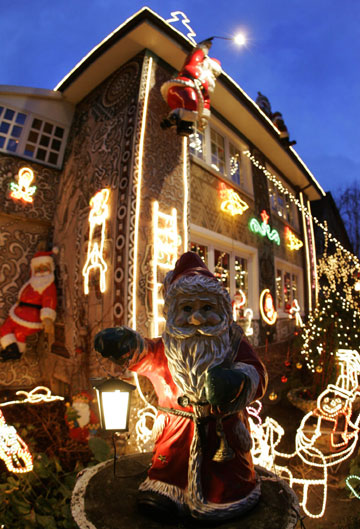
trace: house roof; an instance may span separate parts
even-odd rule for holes
[[[63,93],[66,100],[74,104],[78,103],[90,92],[123,64],[145,49],[149,49],[176,70],[180,70],[187,55],[194,46],[186,37],[148,7],[144,7],[118,27],[88,53],[56,86],[55,90]],[[311,172],[292,147],[285,148],[280,141],[280,133],[270,120],[255,103],[230,76],[223,72],[217,81],[215,91],[211,99],[211,104],[224,118],[245,135],[252,144],[256,146],[289,181],[300,190],[305,189],[310,200],[317,200],[326,194]]]

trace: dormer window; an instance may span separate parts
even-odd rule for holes
[[[57,167],[61,166],[65,143],[66,129],[59,124],[42,118],[29,112],[22,112],[14,108],[11,108],[0,105],[0,151],[15,154],[22,157],[31,159],[34,161]]]

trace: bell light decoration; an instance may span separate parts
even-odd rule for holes
[[[136,388],[133,385],[119,379],[112,378],[105,380],[93,380],[93,386],[96,391],[97,399],[99,408],[100,422],[101,428],[107,431],[118,432],[123,432],[128,430],[130,407],[130,393]]]

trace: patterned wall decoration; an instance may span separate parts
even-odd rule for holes
[[[129,176],[131,172],[133,135],[136,121],[137,102],[142,60],[140,55],[119,69],[93,91],[77,106],[65,156],[65,162],[59,190],[59,205],[56,212],[54,239],[60,250],[59,266],[63,293],[60,318],[65,327],[65,349],[70,352],[72,368],[72,385],[74,389],[82,384],[79,366],[81,356],[74,351],[83,351],[93,369],[92,375],[96,375],[97,365],[96,358],[92,356],[92,338],[101,327],[124,324],[124,301],[126,294],[125,269],[127,265],[127,255],[128,239],[126,223],[128,212]],[[107,292],[100,294],[97,277],[91,277],[89,296],[84,295],[82,274],[89,232],[88,227],[89,199],[104,186],[110,189],[110,213],[104,250],[109,268]]]
[[[179,242],[184,240],[183,225],[183,211],[184,197],[183,174],[183,140],[172,131],[164,131],[160,126],[160,122],[168,112],[167,106],[163,100],[160,91],[160,87],[164,81],[170,77],[171,73],[167,71],[154,59],[151,66],[151,76],[143,159],[141,211],[140,217],[138,253],[138,282],[139,286],[137,294],[137,326],[144,334],[149,334],[149,323],[152,317],[151,292],[153,281],[151,268],[152,244],[152,205],[154,200],[158,200],[160,210],[169,214],[172,208],[176,208],[179,234]],[[138,116],[136,138],[134,151],[135,155],[130,216],[129,220],[130,238],[130,245],[133,240],[134,234],[134,222],[136,189],[139,166],[139,151],[142,111],[140,106]],[[131,294],[133,263],[133,250],[130,246],[129,258],[128,295],[128,320],[131,324],[132,311]],[[151,60],[150,56],[145,56],[139,98],[140,102],[144,101],[145,91],[145,85]],[[183,247],[179,245],[179,254],[183,252]]]
[[[12,156],[0,156],[0,324],[6,319],[10,308],[16,301],[19,291],[30,275],[30,261],[37,249],[39,243],[51,243],[52,223],[56,201],[56,195],[59,178],[59,172],[45,167],[39,164],[29,163]],[[2,367],[1,383],[5,386],[28,387],[35,385],[41,380],[41,373],[39,365],[39,355],[43,348],[43,335],[36,335],[28,342],[27,353],[20,361],[5,363]],[[26,165],[33,169],[35,176],[37,188],[33,204],[25,204],[10,198],[10,182],[15,181],[20,168]]]
[[[195,162],[191,162],[191,222],[199,226],[234,239],[240,241],[245,244],[252,244],[252,238],[247,226],[250,211],[253,211],[253,201],[247,196],[241,194],[241,191],[236,190],[242,199],[246,201],[250,208],[242,215],[231,216],[220,209],[221,201],[219,194],[219,190],[222,180],[213,174],[207,171]]]
[[[54,169],[45,167],[39,164],[22,160],[16,157],[4,156],[0,155],[0,209],[3,213],[17,215],[31,219],[36,219],[44,221],[52,222],[56,205],[56,199],[59,180],[59,171]],[[25,166],[30,167],[34,173],[34,179],[33,183],[37,188],[33,198],[33,204],[25,204],[21,201],[10,198],[10,183],[15,181],[19,170]]]

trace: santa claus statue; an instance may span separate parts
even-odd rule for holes
[[[26,349],[26,337],[43,330],[48,334],[48,340],[50,345],[53,341],[54,337],[54,321],[56,317],[56,305],[57,301],[56,288],[54,281],[54,262],[52,256],[54,252],[38,251],[31,260],[31,276],[28,282],[24,284],[19,293],[17,302],[11,308],[8,317],[0,328],[0,344],[2,348],[0,355],[2,361],[17,360],[21,358],[22,354]]]
[[[242,329],[232,322],[232,307],[229,295],[196,253],[186,252],[177,262],[173,271],[167,274],[164,284],[164,309],[166,328],[162,338],[146,339],[127,327],[118,327],[101,331],[95,338],[95,348],[104,356],[150,379],[158,396],[158,414],[154,429],[157,433],[151,467],[147,478],[140,486],[139,504],[144,510],[153,511],[166,517],[170,513],[207,520],[221,520],[237,516],[253,507],[260,497],[260,489],[250,453],[251,443],[246,406],[263,395],[266,384],[266,375],[264,367],[251,347],[243,337]]]
[[[200,129],[204,128],[210,116],[210,94],[214,91],[216,79],[220,74],[222,70],[218,60],[208,57],[208,52],[212,44],[212,38],[199,43],[193,51],[188,55],[182,69],[176,77],[164,83],[161,88],[161,92],[164,99],[172,110],[166,119],[163,120],[161,124],[162,128],[177,127],[177,133],[181,136],[190,136],[193,132],[193,124],[197,122]]]

